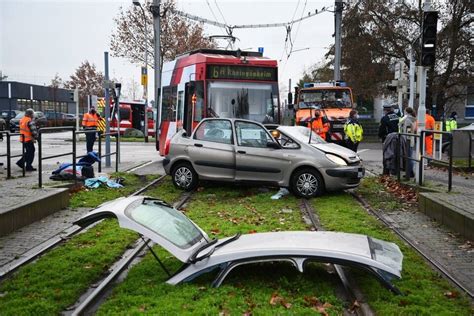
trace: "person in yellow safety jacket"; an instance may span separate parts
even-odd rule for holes
[[[37,171],[32,165],[34,159],[35,151],[35,144],[37,137],[37,130],[34,118],[34,110],[30,108],[26,110],[24,116],[19,122],[20,132],[20,142],[24,143],[25,153],[20,160],[15,163],[21,168],[25,167],[25,171]],[[26,166],[23,165],[26,163]]]
[[[451,132],[456,129],[457,129],[457,114],[454,110],[454,112],[452,112],[450,116],[446,122],[446,131]]]
[[[312,119],[311,125],[310,125],[312,130],[325,140],[326,140],[326,135],[329,130],[329,123],[326,119],[322,117],[320,111],[316,110],[314,115],[316,116]]]
[[[351,110],[349,116],[348,120],[344,126],[344,131],[346,138],[346,147],[356,152],[359,144],[363,138],[363,129],[361,125],[358,121],[358,112],[355,110]]]
[[[82,121],[82,126],[83,126],[85,130],[90,130],[97,131],[98,122],[101,118],[100,116],[96,111],[92,106],[88,113],[84,113]],[[86,133],[86,146],[87,152],[92,152],[93,150],[94,143],[96,139],[96,132],[88,132],[90,133]]]

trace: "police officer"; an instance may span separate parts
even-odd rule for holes
[[[457,129],[457,112],[453,111],[450,116],[446,122],[446,131],[451,132],[456,129]]]
[[[37,130],[35,122],[33,118],[34,114],[34,110],[30,108],[26,110],[24,115],[19,124],[20,132],[20,142],[24,143],[25,151],[25,155],[19,160],[16,163],[22,170],[26,162],[25,171],[37,171],[32,165],[34,159],[35,151],[35,144],[37,137]]]
[[[351,110],[350,112],[348,121],[344,124],[344,131],[346,138],[346,147],[357,153],[358,144],[361,142],[363,134],[363,129],[358,120],[358,114],[356,110]]]
[[[96,111],[94,107],[91,107],[91,108],[88,113],[84,113],[83,117],[82,124],[85,130],[90,130],[97,131],[98,121],[100,120],[100,116]],[[88,132],[90,133],[86,133],[86,144],[87,152],[92,152],[93,150],[94,143],[96,139],[96,133]]]
[[[384,115],[381,120],[378,133],[379,138],[381,138],[383,143],[384,142],[387,135],[393,132],[398,132],[398,130],[399,116],[394,112],[392,106],[389,104],[383,105]]]

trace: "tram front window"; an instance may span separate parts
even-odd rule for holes
[[[273,92],[271,84],[254,83],[220,82],[213,82],[209,84],[208,117],[235,118],[239,118],[252,120],[263,123],[273,123],[276,116],[275,109],[273,102]]]

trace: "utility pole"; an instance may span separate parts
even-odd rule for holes
[[[341,58],[341,30],[342,20],[343,4],[342,0],[335,0],[335,50],[334,73],[334,82],[339,81],[341,78],[340,72]]]
[[[409,47],[409,62],[410,60],[409,69],[409,101],[408,106],[412,108],[414,108],[415,88],[415,71],[416,63],[413,52],[413,47]]]
[[[153,15],[154,23],[154,54],[155,58],[154,63],[154,82],[155,102],[157,109],[157,114],[155,124],[155,135],[157,142],[159,139],[159,134],[161,119],[161,55],[160,30],[160,0],[153,0],[153,4],[150,8]]]
[[[145,142],[148,142],[148,114],[147,110],[148,106],[148,76],[147,78],[148,63],[147,34],[147,19],[144,8],[143,8],[138,0],[133,0],[133,4],[136,6],[139,6],[142,12],[144,21],[144,45],[145,49],[144,52],[144,57],[145,65],[142,69],[141,78],[141,82],[143,86],[144,110],[144,134]]]
[[[105,100],[105,106],[106,134],[106,146],[105,150],[106,154],[106,167],[111,167],[110,149],[111,151],[110,142],[110,104],[109,85],[110,87],[109,75],[108,52],[104,52],[104,61],[105,67],[104,78]],[[117,129],[119,132],[119,122],[117,122]]]

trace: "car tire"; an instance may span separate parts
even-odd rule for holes
[[[310,198],[321,195],[324,190],[324,183],[322,178],[320,174],[316,170],[308,168],[304,168],[299,170],[293,174],[290,185],[291,191],[297,196],[301,198]]]
[[[171,173],[172,181],[175,187],[187,191],[192,191],[197,187],[198,183],[198,176],[193,167],[188,162],[182,162],[184,163],[179,163],[175,166],[173,168]]]

